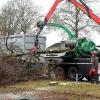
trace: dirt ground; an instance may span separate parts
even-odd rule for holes
[[[67,82],[57,82],[60,83],[54,86],[49,86],[49,81],[42,81],[36,82],[32,81],[34,82],[28,82],[22,83],[6,86],[1,86],[0,89],[0,100],[100,100],[100,95],[98,93],[100,90],[100,88],[97,87],[100,87],[99,85],[87,83],[83,83]],[[93,93],[97,92],[96,93],[96,94]],[[86,85],[88,86],[85,86]]]
[[[0,96],[0,100],[100,100],[100,98],[92,96],[93,95],[88,95],[83,93],[79,94],[81,93],[77,94],[73,92],[72,93],[70,92],[62,92],[64,93],[60,92],[48,91],[42,91],[44,90],[38,91],[40,90],[34,91],[35,90],[31,91],[24,91],[16,93],[1,93]]]

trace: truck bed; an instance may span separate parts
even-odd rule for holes
[[[34,46],[36,36],[35,38],[35,36],[23,35],[12,35],[8,37],[6,36],[4,36],[0,37],[0,50],[6,53],[8,52],[8,51],[7,47],[8,45],[8,48],[14,51],[14,52],[19,54],[20,53],[28,53],[30,49],[31,50]],[[40,50],[43,50],[41,51],[45,50],[46,46],[46,37],[42,36],[39,37],[39,42]],[[7,46],[6,45],[7,43]]]

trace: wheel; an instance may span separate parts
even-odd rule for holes
[[[56,79],[55,71],[53,70],[51,71],[49,71],[49,78],[53,80],[57,80]]]
[[[68,70],[67,74],[68,78],[72,80],[76,80],[76,74],[79,73],[79,72],[77,68],[75,67],[70,67]],[[78,77],[78,79],[79,81],[83,79],[83,78],[82,74],[79,74]]]
[[[54,70],[49,71],[49,77],[53,80],[64,80],[65,78],[65,73],[63,68],[61,67],[57,67],[53,69]]]
[[[65,80],[65,73],[63,68],[61,67],[56,67],[55,71],[56,75],[56,79],[59,80]]]
[[[56,66],[52,65],[53,66],[48,66],[48,78],[54,80],[56,80],[55,71]]]

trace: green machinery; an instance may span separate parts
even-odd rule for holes
[[[70,41],[74,41],[70,43],[70,45],[74,44],[74,48],[70,50],[66,51],[65,55],[63,57],[64,59],[68,57],[80,57],[87,53],[91,53],[91,52],[96,50],[96,46],[94,42],[88,39],[84,38],[75,38],[75,33],[73,32],[68,28],[60,24],[54,23],[47,23],[48,26],[52,26],[60,28],[64,30],[68,35],[70,39],[69,41],[72,40]]]

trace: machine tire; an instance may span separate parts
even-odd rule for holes
[[[49,71],[49,78],[53,80],[57,80],[56,79],[55,71],[54,70],[50,70],[52,71]]]
[[[67,77],[70,79],[75,81],[76,79],[76,74],[79,73],[78,70],[78,68],[73,66],[69,68],[67,73]],[[81,77],[79,76],[80,79],[77,79],[80,81],[84,78],[81,74]]]
[[[55,71],[56,75],[56,79],[59,80],[65,80],[65,73],[63,68],[59,66],[60,67],[56,67]]]
[[[64,80],[65,78],[65,73],[63,68],[61,67],[57,67],[52,70],[50,71],[49,72],[50,79],[55,80]]]

